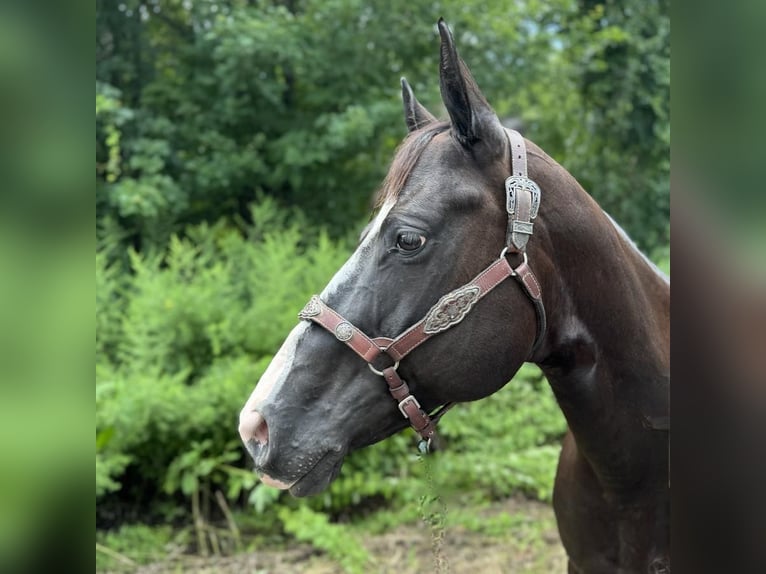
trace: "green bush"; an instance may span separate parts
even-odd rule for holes
[[[186,534],[182,532],[174,532],[170,525],[151,527],[141,524],[135,525],[125,525],[113,532],[99,532],[96,536],[96,571],[134,571],[137,565],[144,564],[161,560],[169,551],[182,549],[187,543]]]
[[[325,552],[338,561],[345,571],[351,574],[361,574],[370,571],[371,558],[351,529],[342,525],[329,523],[325,515],[315,512],[304,506],[295,510],[284,508],[280,510],[279,515],[287,531],[292,534],[300,541],[309,542],[315,547]]]
[[[442,13],[455,32],[461,54],[501,118],[521,119],[527,134],[570,171],[645,249],[668,241],[669,191],[669,2],[570,0],[483,2],[479,11],[458,0],[443,0],[436,11],[431,3],[405,1],[329,0],[322,2],[172,2],[142,13],[136,0],[114,3],[100,2],[97,9],[96,122],[97,216],[112,217],[130,239],[160,247],[173,230],[182,231],[187,224],[238,215],[257,191],[310,210],[314,217],[342,233],[349,222],[364,216],[371,191],[379,184],[394,148],[404,135],[398,80],[403,74],[410,79],[421,102],[443,117],[438,85],[438,34],[433,24]]]
[[[181,493],[189,495],[197,481],[239,495],[242,481],[252,488],[252,480],[242,478],[243,452],[236,435],[237,413],[287,332],[297,321],[296,313],[316,288],[326,283],[348,254],[348,249],[319,233],[307,233],[296,213],[293,223],[284,225],[285,214],[277,210],[272,202],[264,201],[253,209],[253,223],[239,230],[219,225],[190,228],[187,239],[172,238],[165,253],[146,255],[130,252],[128,269],[121,268],[121,259],[108,251],[109,239],[103,236],[97,259],[97,367],[96,371],[97,497],[128,486],[134,491]]]

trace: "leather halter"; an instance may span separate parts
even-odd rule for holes
[[[310,300],[299,314],[299,319],[311,321],[326,329],[368,363],[370,369],[385,379],[390,393],[397,402],[400,411],[421,438],[420,449],[427,452],[439,418],[454,404],[449,402],[432,415],[426,413],[397,372],[399,362],[417,347],[432,337],[460,323],[478,301],[509,277],[515,278],[534,305],[537,318],[537,332],[531,355],[538,349],[546,331],[546,319],[540,284],[528,264],[526,248],[540,204],[540,190],[536,183],[527,177],[526,151],[523,137],[517,132],[506,129],[511,144],[512,174],[505,182],[508,223],[506,244],[498,258],[469,282],[443,296],[422,319],[394,339],[383,337],[371,338],[315,295]],[[513,269],[506,256],[508,252],[522,254],[522,262]],[[376,360],[386,355],[394,364],[378,370]]]

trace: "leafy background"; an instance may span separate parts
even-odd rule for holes
[[[337,480],[324,495],[300,501],[257,483],[236,435],[237,413],[310,294],[320,289],[349,255],[392,154],[404,134],[398,78],[405,74],[423,104],[444,117],[438,92],[438,37],[434,21],[443,15],[452,27],[462,54],[501,119],[517,126],[565,166],[650,255],[667,268],[669,229],[669,26],[667,2],[565,0],[490,1],[477,5],[453,1],[258,1],[124,0],[96,5],[96,184],[97,233],[96,436],[97,565],[101,570],[119,565],[114,553],[139,561],[155,559],[169,539],[181,539],[188,552],[221,554],[292,538],[308,541],[335,558],[346,571],[364,571],[369,559],[361,548],[348,543],[351,525],[363,522],[371,532],[416,519],[426,472],[413,453],[409,430],[350,457]],[[461,405],[440,423],[445,449],[434,458],[433,481],[438,491],[467,505],[519,494],[548,502],[564,422],[538,369],[526,365],[502,391],[476,404]]]

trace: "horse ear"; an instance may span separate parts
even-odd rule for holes
[[[402,96],[404,110],[405,120],[409,132],[414,131],[432,122],[437,120],[416,98],[411,88],[406,79],[403,77],[401,78]]]
[[[451,120],[454,136],[465,147],[470,147],[479,142],[487,144],[493,149],[504,149],[505,134],[497,116],[478,87],[469,70],[458,54],[452,34],[443,18],[439,18],[438,27],[441,39],[440,62],[440,87],[442,98]]]

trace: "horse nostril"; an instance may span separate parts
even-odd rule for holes
[[[252,440],[263,447],[268,444],[268,426],[263,416],[256,411],[243,411],[240,414],[239,433],[242,439],[245,444]]]

